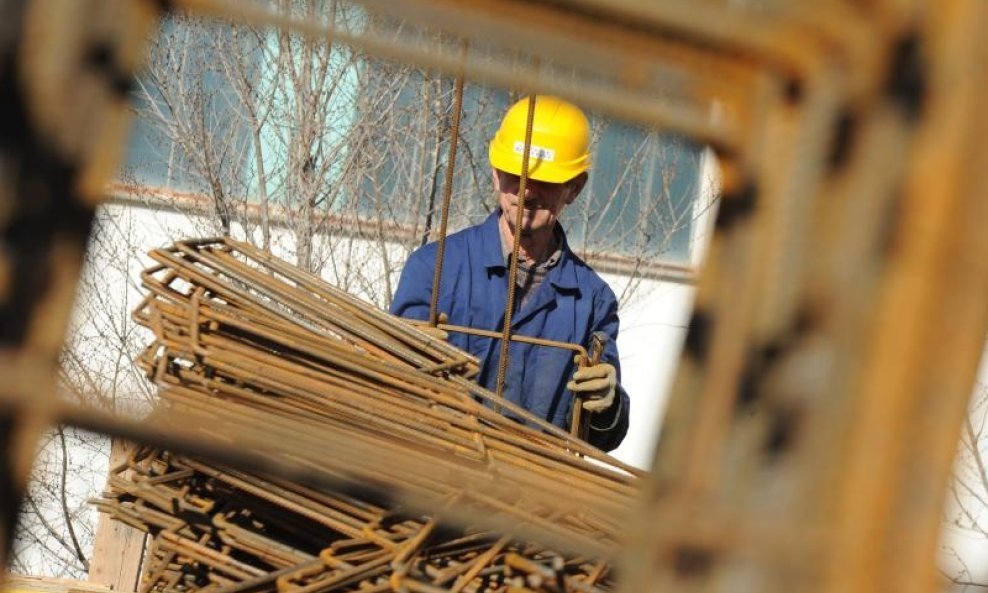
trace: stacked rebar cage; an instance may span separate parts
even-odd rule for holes
[[[501,589],[512,583],[540,590],[610,591],[612,582],[609,554],[620,542],[625,515],[636,492],[640,473],[469,382],[476,360],[257,248],[227,238],[180,243],[150,254],[157,264],[141,276],[149,295],[135,312],[136,321],[152,330],[155,339],[138,362],[160,389],[160,415],[198,421],[216,437],[235,441],[246,426],[262,440],[293,443],[290,451],[268,450],[305,463],[311,470],[364,487],[346,494],[156,450],[139,449],[113,473],[108,493],[95,504],[114,518],[154,535],[140,590],[159,593],[324,590],[484,591]],[[418,514],[388,500],[400,491],[429,505],[455,505],[485,519],[472,529],[452,529],[434,516]],[[550,535],[564,547],[556,550],[510,538],[491,528],[491,522],[524,525]],[[573,550],[601,550],[596,558]]]

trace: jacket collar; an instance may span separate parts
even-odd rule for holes
[[[500,233],[498,225],[501,211],[499,208],[491,213],[481,225],[481,247],[483,255],[483,263],[488,269],[495,268],[505,268],[505,261],[502,252]]]

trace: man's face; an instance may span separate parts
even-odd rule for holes
[[[582,189],[587,177],[584,174],[566,183],[552,183],[528,179],[526,185],[525,208],[520,235],[525,236],[544,231],[551,231],[565,206],[573,202]],[[499,203],[511,231],[516,234],[515,224],[517,219],[518,194],[520,185],[520,177],[497,169],[493,169],[494,184],[499,196]]]

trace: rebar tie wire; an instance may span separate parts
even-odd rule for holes
[[[451,194],[458,144],[458,140],[462,109],[463,92],[465,75],[465,67],[468,45],[467,41],[463,40],[461,44],[461,54],[460,67],[455,84],[454,97],[454,111],[451,131],[450,148],[448,162],[445,174],[445,181],[436,260],[432,289],[429,317],[429,323],[432,327],[436,327],[438,323],[438,303],[447,234],[448,216],[451,199]]]
[[[534,92],[529,99],[520,181],[518,189],[515,226],[508,278],[508,291],[505,312],[496,388],[496,394],[499,398],[503,398],[503,391],[508,362],[512,316],[514,308],[521,229],[523,222],[529,167],[532,132],[536,99]]]

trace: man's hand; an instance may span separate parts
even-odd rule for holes
[[[576,395],[584,397],[582,405],[585,410],[596,413],[602,412],[613,405],[616,393],[617,375],[615,367],[607,363],[600,363],[595,365],[579,368],[574,374],[571,381],[567,384],[567,388]]]
[[[445,331],[436,327],[426,324],[417,326],[419,330],[433,338],[442,341],[448,340],[448,333]]]
[[[448,341],[448,332],[433,326],[428,323],[424,323],[418,324],[418,322],[415,327],[432,338],[443,341]],[[444,324],[448,322],[448,316],[444,313],[439,313],[437,317],[437,324]]]

